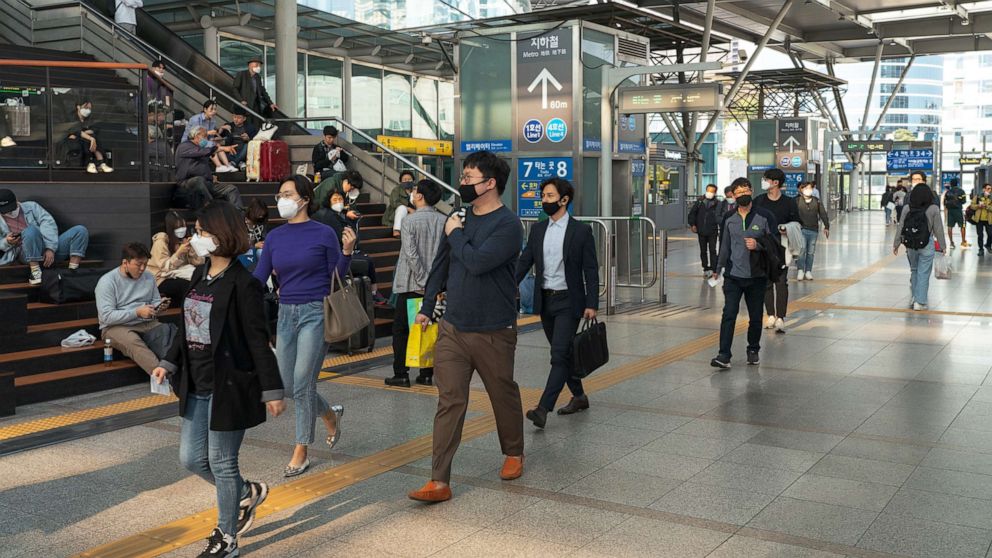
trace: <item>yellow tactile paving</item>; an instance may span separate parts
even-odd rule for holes
[[[99,419],[115,415],[169,404],[176,401],[176,397],[168,396],[153,395],[129,401],[107,405],[40,419],[28,421],[0,428],[0,440],[4,440]]]

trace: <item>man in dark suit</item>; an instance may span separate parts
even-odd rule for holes
[[[235,76],[234,85],[238,98],[244,106],[265,117],[270,117],[278,108],[265,89],[264,82],[260,74],[262,66],[261,59],[251,59],[248,64],[248,68],[240,72]],[[255,120],[254,116],[251,120]]]
[[[545,426],[547,415],[553,408],[563,387],[567,385],[573,396],[568,404],[557,411],[559,415],[571,414],[590,408],[580,379],[573,377],[574,364],[572,344],[581,319],[596,318],[599,301],[599,279],[595,243],[591,227],[572,218],[567,211],[574,198],[574,188],[566,179],[550,178],[541,184],[543,210],[550,218],[534,225],[516,269],[516,284],[520,283],[533,265],[541,289],[535,292],[534,312],[540,315],[545,333],[551,345],[551,371],[538,407],[527,411],[526,417],[541,429]]]

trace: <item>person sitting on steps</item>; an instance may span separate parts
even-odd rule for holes
[[[165,217],[165,232],[154,234],[150,258],[146,269],[154,275],[159,292],[162,296],[175,301],[181,301],[189,287],[193,267],[204,264],[204,259],[197,256],[190,246],[191,235],[185,219],[176,211],[169,211]]]
[[[98,145],[96,133],[91,127],[92,121],[91,119],[93,104],[89,99],[82,99],[75,104],[67,139],[71,142],[77,142],[81,150],[86,171],[91,174],[101,172],[110,173],[114,170],[105,162],[105,155]]]
[[[0,265],[5,265],[20,261],[28,264],[30,272],[29,285],[40,285],[42,280],[42,267],[49,268],[58,260],[69,258],[69,270],[77,269],[87,250],[89,239],[88,229],[81,225],[75,225],[59,235],[57,224],[50,213],[37,203],[28,201],[19,203],[14,193],[8,189],[0,189],[0,253]]]

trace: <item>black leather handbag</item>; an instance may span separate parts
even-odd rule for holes
[[[595,318],[591,320],[585,320],[582,327],[574,339],[573,344],[573,377],[584,378],[597,369],[609,362],[609,352],[607,338],[606,325],[597,321]]]

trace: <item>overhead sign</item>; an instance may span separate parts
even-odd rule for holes
[[[880,152],[888,152],[892,150],[892,141],[888,140],[852,140],[840,142],[842,152],[847,153]]]
[[[643,154],[646,149],[646,115],[640,114],[619,114],[618,135],[618,152],[623,153],[638,153]]]
[[[957,186],[961,184],[961,171],[942,171],[941,174],[941,186],[942,184],[941,193],[949,189],[953,180]]]
[[[807,150],[807,118],[781,118],[777,120],[777,136],[778,148],[783,151],[790,152],[798,152]]]
[[[807,159],[805,151],[776,151],[776,160],[778,167],[787,172],[791,169],[802,171],[805,171],[807,166]]]
[[[552,151],[571,150],[571,144],[565,141],[574,131],[569,129],[572,122],[572,29],[561,29],[553,31],[529,35],[522,33],[518,34],[520,38],[517,43],[517,109],[518,151]]]
[[[551,158],[524,158],[518,159],[518,170],[517,174],[518,182],[518,216],[522,218],[535,218],[540,216],[542,212],[542,206],[540,184],[546,179],[556,177],[572,181],[572,158]]]
[[[981,154],[976,153],[974,154],[962,154],[959,159],[959,165],[978,165],[982,163],[983,158]]]
[[[934,155],[932,147],[924,149],[918,149],[896,150],[890,151],[887,156],[887,170],[890,171],[900,170],[904,171],[919,170],[932,170],[934,165]]]
[[[801,172],[785,172],[785,185],[784,194],[790,197],[795,197],[799,195],[799,184],[804,181],[805,174]]]
[[[402,154],[412,154],[434,156],[452,156],[452,142],[443,140],[431,140],[392,136],[377,135],[377,141],[392,150]]]
[[[503,152],[510,152],[512,149],[512,141],[509,139],[495,139],[493,140],[461,141],[461,149],[462,153],[470,153],[480,151]]]
[[[619,112],[625,114],[637,114],[694,111],[716,111],[722,108],[723,101],[722,86],[716,83],[704,83],[702,84],[665,84],[649,86],[624,88],[620,90],[619,101]]]

